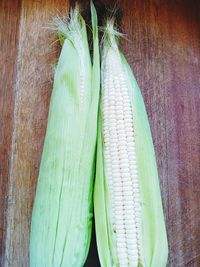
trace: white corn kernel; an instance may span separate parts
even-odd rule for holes
[[[113,48],[110,48],[104,60],[103,85],[103,133],[105,145],[105,159],[106,171],[109,181],[109,191],[111,195],[112,219],[115,226],[115,231],[117,252],[120,266],[128,267],[137,266],[140,258],[140,247],[139,236],[141,217],[140,191],[139,189],[138,174],[136,162],[136,154],[132,108],[129,96],[128,87],[119,56]]]

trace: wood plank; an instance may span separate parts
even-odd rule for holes
[[[170,250],[171,254],[169,266],[200,266],[200,230],[198,226],[200,223],[200,200],[199,196],[200,188],[199,182],[200,174],[200,137],[199,133],[200,125],[199,121],[200,117],[200,94],[199,90],[200,86],[199,74],[200,68],[199,60],[200,50],[200,1],[194,1],[192,5],[189,1],[184,1],[182,5],[178,1],[169,3],[168,10],[169,18],[164,30],[168,41],[164,43],[166,54],[166,63],[164,67],[166,86],[166,106],[169,107],[166,111],[167,146],[168,148],[168,196],[168,224],[170,240]]]
[[[19,45],[17,59],[17,71],[15,93],[14,130],[12,140],[12,145],[11,166],[9,182],[9,193],[7,217],[6,245],[5,259],[4,266],[16,266],[25,267],[29,266],[29,259],[28,255],[29,243],[29,231],[32,207],[38,173],[39,165],[47,120],[47,115],[50,95],[52,87],[51,79],[52,75],[52,64],[55,64],[58,54],[54,52],[60,50],[50,45],[54,40],[52,38],[53,34],[45,28],[51,20],[52,16],[56,14],[58,9],[60,10],[67,9],[67,1],[31,1],[23,0],[21,4],[21,11],[19,37]]]
[[[0,213],[0,265],[1,267],[4,251],[5,223],[5,214],[7,206],[7,188],[10,162],[9,158],[11,145],[13,116],[14,98],[14,94],[13,87],[15,80],[15,68],[17,49],[18,31],[20,11],[20,1],[2,0],[0,3],[0,57],[1,61],[0,68],[1,77],[0,82],[0,208],[1,206]]]

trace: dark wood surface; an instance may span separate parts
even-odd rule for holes
[[[133,70],[142,91],[145,100],[153,135],[158,163],[162,194],[168,233],[170,253],[168,267],[200,267],[200,261],[200,0],[120,0],[117,5],[122,11],[121,30],[128,36],[120,44]],[[52,43],[56,40],[52,33],[45,28],[53,16],[59,12],[64,13],[68,6],[68,0],[35,1],[27,0],[0,0],[0,138],[0,267],[28,267],[28,249],[31,212],[36,185],[40,160],[47,120],[49,102],[52,86],[52,67],[59,54],[59,46]],[[93,239],[88,260],[85,266],[99,266],[95,245],[95,239]],[[115,1],[105,1],[113,6]]]
[[[0,1],[0,266],[3,259],[5,242],[4,242],[6,227],[6,220],[7,196],[8,184],[10,168],[10,161],[12,154],[11,147],[13,126],[14,122],[13,118],[14,106],[14,91],[16,75],[16,69],[15,65],[17,56],[18,32],[19,29],[20,5],[19,1]]]

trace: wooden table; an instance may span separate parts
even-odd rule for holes
[[[123,39],[121,46],[134,72],[142,91],[147,108],[153,135],[159,168],[160,182],[167,225],[170,251],[169,267],[200,267],[200,0],[126,0],[117,2],[123,13],[121,29],[127,35],[128,41]],[[67,9],[69,4],[67,0],[0,0],[0,7],[0,118],[0,267],[28,267],[28,257],[29,231],[32,205],[36,186],[39,165],[46,127],[49,102],[52,86],[52,66],[56,63],[59,53],[59,45],[53,44],[55,36],[44,27],[51,21],[52,16]],[[95,240],[93,239],[89,258],[85,266],[99,266],[95,245]]]

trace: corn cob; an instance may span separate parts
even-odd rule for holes
[[[161,198],[155,157],[152,139],[146,111],[140,90],[128,64],[118,47],[118,40],[120,35],[114,28],[112,19],[107,24],[103,40],[101,75],[101,98],[98,127],[97,165],[94,195],[95,220],[98,251],[102,267],[136,267],[140,266],[151,267],[162,267],[166,266],[168,250],[166,233]]]
[[[88,252],[91,234],[93,207],[93,200],[92,202],[97,128],[97,120],[100,80],[97,18],[93,4],[91,2],[91,7],[93,31],[93,63],[91,61],[85,22],[79,13],[78,7],[70,12],[70,20],[64,21],[58,18],[56,20],[56,27],[63,45],[58,64],[56,69],[48,119],[48,123],[42,157],[36,194],[33,208],[30,239],[30,267],[59,267],[57,266],[74,267],[83,266]]]

